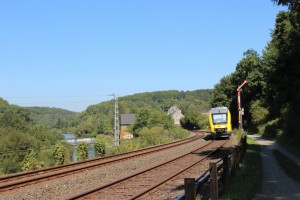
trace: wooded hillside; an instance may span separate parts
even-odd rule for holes
[[[119,98],[119,113],[132,113],[136,114],[140,112],[141,109],[151,109],[166,113],[171,106],[177,106],[182,112],[184,114],[190,110],[201,112],[207,112],[209,109],[209,100],[212,93],[212,89],[204,89],[206,90],[184,91],[178,91],[174,90],[166,91],[161,91],[142,93],[127,96]],[[108,133],[113,131],[114,104],[114,100],[113,100],[90,106],[84,111],[80,113],[77,117],[76,121],[76,125],[73,130],[75,131],[78,136],[89,134]]]
[[[61,129],[66,128],[70,126],[74,123],[75,117],[77,113],[63,109],[59,108],[39,107],[24,107],[24,109],[28,110],[30,114],[31,119],[37,124],[45,125],[46,126],[50,128],[54,128]]]

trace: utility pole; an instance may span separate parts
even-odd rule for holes
[[[118,98],[116,94],[112,94],[109,96],[114,96],[115,104],[114,110],[115,108],[114,115],[114,140],[115,146],[119,146],[119,119],[118,103]]]
[[[237,89],[238,105],[238,113],[239,111],[238,117],[239,129],[243,129],[242,122],[242,116],[244,112],[244,110],[245,109],[241,108],[241,99],[240,95],[241,89],[247,82],[247,80],[245,80],[240,86],[239,85]]]

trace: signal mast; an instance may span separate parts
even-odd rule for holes
[[[238,106],[238,110],[239,114],[238,115],[238,119],[239,129],[243,129],[242,120],[242,115],[244,114],[244,110],[245,109],[241,108],[241,101],[240,92],[243,90],[241,89],[247,82],[247,80],[246,80],[239,86],[238,86],[237,90]]]

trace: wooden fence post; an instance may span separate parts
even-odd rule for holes
[[[196,196],[195,182],[195,178],[186,178],[184,179],[185,189],[185,200],[195,200]]]
[[[229,162],[230,164],[228,156],[225,156],[223,159],[223,178],[224,190],[226,191],[228,187],[229,177],[230,176],[229,173]]]
[[[218,188],[217,171],[217,167],[216,163],[209,163],[210,171],[210,179],[211,177],[210,184],[210,194],[211,198],[209,199],[213,200],[217,200],[218,198]]]
[[[231,173],[234,174],[235,174],[237,168],[238,160],[237,162],[238,158],[238,152],[237,147],[235,147],[231,155]]]

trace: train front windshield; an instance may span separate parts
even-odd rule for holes
[[[216,124],[227,123],[227,115],[226,113],[223,113],[219,114],[212,114],[212,118],[213,124]]]

